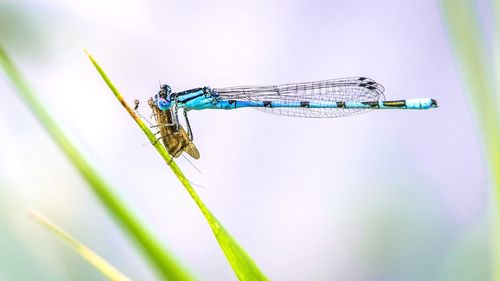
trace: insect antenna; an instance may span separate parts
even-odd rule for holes
[[[138,99],[134,99],[134,110],[136,113],[137,114],[145,121],[151,126],[149,127],[154,127],[155,125],[153,124],[139,112],[139,105],[140,103]]]

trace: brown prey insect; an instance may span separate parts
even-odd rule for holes
[[[179,124],[175,124],[172,119],[172,115],[170,110],[163,111],[159,109],[152,98],[148,99],[148,103],[152,110],[158,128],[161,136],[160,138],[162,141],[169,154],[175,157],[179,157],[184,151],[194,159],[199,159],[200,155],[198,150],[183,127]]]

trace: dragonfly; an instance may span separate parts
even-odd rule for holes
[[[161,85],[158,93],[149,101],[161,130],[163,128],[167,137],[163,137],[164,143],[169,140],[174,142],[176,149],[172,149],[176,158],[184,151],[198,160],[199,154],[193,143],[193,135],[187,114],[191,110],[252,108],[270,113],[287,116],[315,118],[326,118],[350,116],[376,109],[409,109],[418,110],[429,109],[438,107],[437,100],[430,98],[419,98],[385,101],[384,87],[370,78],[361,77],[344,78],[298,83],[264,86],[242,86],[219,88],[201,87],[179,92],[172,92],[171,87],[165,84]],[[178,114],[179,109],[183,110],[187,131],[180,125]]]

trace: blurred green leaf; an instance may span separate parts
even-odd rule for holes
[[[221,248],[232,267],[235,273],[240,280],[267,280],[267,278],[260,270],[251,258],[246,252],[228,232],[224,228],[212,213],[208,209],[199,197],[187,179],[160,142],[158,142],[155,136],[136,113],[130,107],[105,73],[91,55],[87,53],[93,64],[105,82],[119,101],[125,108],[148,138],[153,145],[183,185],[197,205],[205,217],[215,236]]]
[[[500,280],[500,152],[500,117],[497,91],[496,86],[500,84],[495,82],[495,77],[499,79],[494,70],[500,66],[495,66],[493,57],[486,47],[485,38],[478,21],[472,1],[462,0],[441,0],[444,20],[448,28],[450,37],[461,72],[463,80],[469,94],[469,101],[476,116],[484,145],[484,151],[488,160],[493,189],[491,201],[492,209],[492,230],[491,241],[493,246],[492,255],[493,280]],[[494,50],[499,50],[498,42],[496,40]],[[497,9],[499,4],[495,3]]]
[[[132,210],[105,179],[70,139],[68,133],[64,131],[57,121],[49,112],[45,106],[38,98],[30,88],[20,72],[8,56],[6,52],[0,46],[0,64],[8,77],[16,88],[19,95],[54,141],[63,151],[71,162],[87,182],[97,196],[123,230],[130,235],[142,251],[143,254],[154,267],[164,280],[192,280],[194,279],[189,272],[184,269],[163,246],[157,238],[149,231],[147,227],[135,214]]]
[[[11,187],[0,178],[0,247],[1,251],[0,258],[0,280],[26,280],[51,281],[60,280],[55,272],[52,271],[48,264],[52,257],[58,256],[59,252],[52,252],[41,262],[33,253],[31,241],[24,239],[21,230],[21,225],[24,225],[24,220],[20,220],[17,212],[22,210],[24,216],[25,207],[23,205],[22,200],[13,193]]]
[[[55,224],[36,211],[32,211],[31,214],[34,219],[40,224],[61,238],[79,254],[110,280],[117,281],[130,281],[130,279],[125,276],[105,260],[99,256],[94,252]]]

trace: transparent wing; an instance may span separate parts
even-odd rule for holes
[[[214,88],[213,91],[219,94],[220,99],[229,100],[256,101],[285,102],[313,102],[317,103],[328,102],[359,102],[385,100],[384,91],[384,87],[371,79],[363,77],[346,78],[336,79],[271,86],[244,86],[221,88]],[[306,117],[340,117],[352,115],[371,110],[371,109],[326,108],[287,107],[253,107],[259,110],[270,113],[289,116]]]

